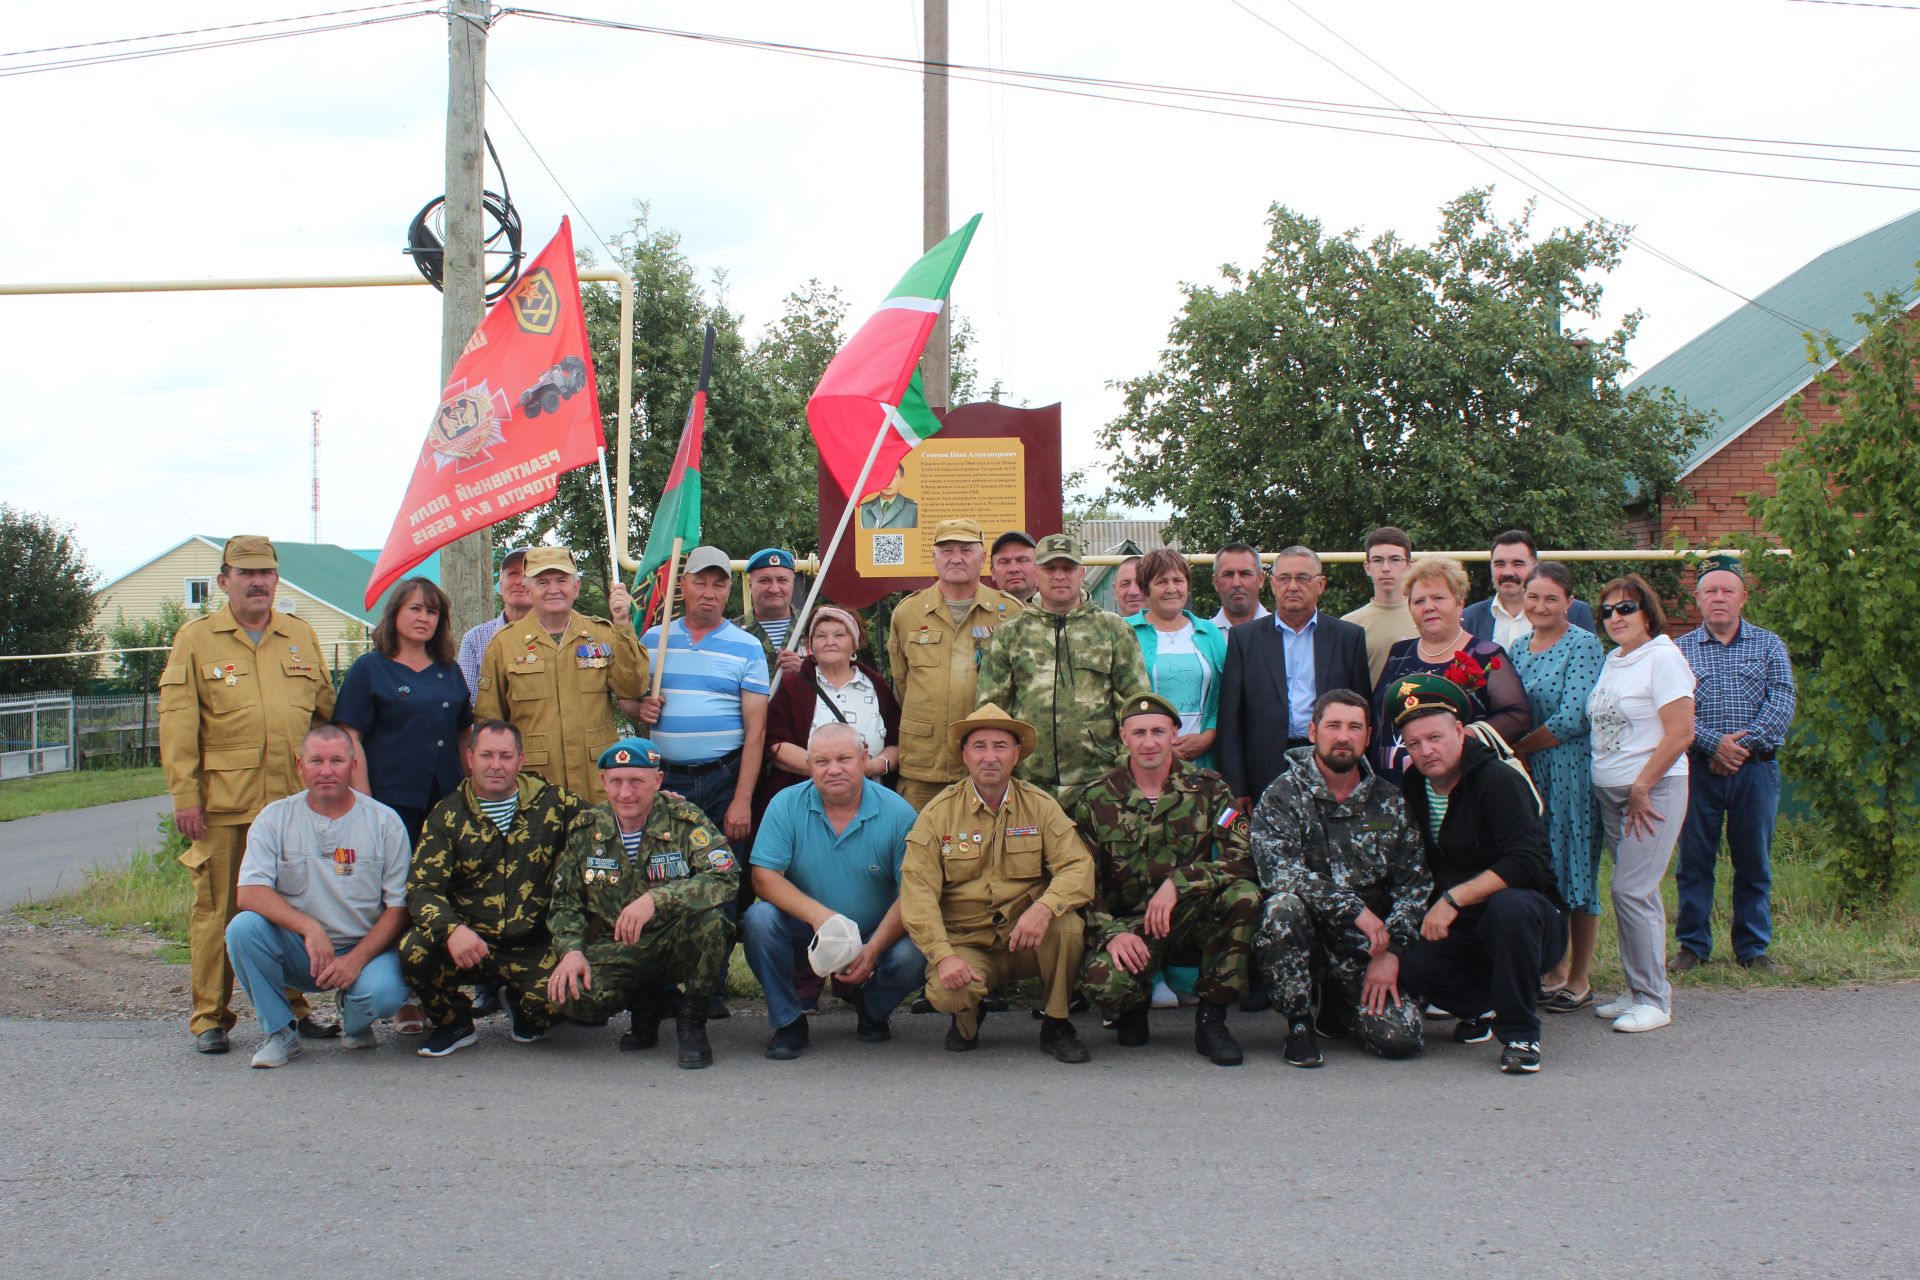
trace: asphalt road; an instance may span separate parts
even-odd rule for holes
[[[0,913],[25,901],[43,899],[73,890],[83,882],[86,870],[96,864],[123,864],[137,846],[156,847],[159,841],[156,825],[161,815],[171,811],[171,801],[164,795],[26,818],[0,823]]]
[[[1920,1096],[1912,1069],[1920,985],[1834,992],[1686,993],[1673,1028],[1629,1038],[1582,1014],[1553,1020],[1540,1076],[1500,1076],[1491,1046],[1434,1045],[1420,1061],[1384,1064],[1337,1045],[1318,1072],[1284,1067],[1274,1015],[1234,1016],[1251,1064],[1225,1071],[1193,1054],[1187,1014],[1155,1014],[1153,1046],[1124,1052],[1082,1017],[1095,1059],[1071,1068],[1042,1057],[1025,1014],[989,1018],[982,1051],[960,1057],[939,1050],[944,1019],[897,1014],[892,1044],[860,1046],[844,1013],[818,1019],[811,1052],[797,1063],[766,1062],[761,1019],[714,1023],[715,1068],[677,1071],[668,1050],[621,1055],[608,1029],[565,1028],[538,1046],[512,1045],[495,1019],[474,1049],[434,1062],[389,1039],[368,1055],[319,1044],[279,1071],[249,1070],[250,1030],[225,1059],[193,1055],[179,1024],[0,1023],[0,1078],[8,1124],[0,1138],[0,1233],[14,1274],[352,1274],[570,1276],[1440,1276],[1911,1277],[1920,1271]]]

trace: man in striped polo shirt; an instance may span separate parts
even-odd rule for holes
[[[731,842],[744,842],[751,833],[751,797],[761,769],[770,681],[761,643],[724,617],[731,586],[731,560],[718,547],[700,546],[689,553],[680,579],[684,616],[673,619],[668,629],[661,696],[641,699],[639,713],[666,764],[663,786],[697,805]],[[660,629],[655,625],[642,637],[642,649],[657,653]]]

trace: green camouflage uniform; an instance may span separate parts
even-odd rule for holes
[[[1017,767],[1019,777],[1052,790],[1065,803],[1070,789],[1092,782],[1126,758],[1118,733],[1121,708],[1129,696],[1152,688],[1138,643],[1130,627],[1117,616],[1086,600],[1062,618],[1036,606],[1014,615],[995,630],[980,667],[975,706],[993,703],[1037,730],[1037,749]]]
[[[1338,1000],[1365,1048],[1386,1057],[1407,1057],[1422,1049],[1422,1013],[1409,998],[1373,1017],[1360,1010],[1362,984],[1371,955],[1368,942],[1355,923],[1363,908],[1372,910],[1387,926],[1392,951],[1399,955],[1418,935],[1432,885],[1419,837],[1407,819],[1399,789],[1376,775],[1362,758],[1362,779],[1345,802],[1334,800],[1308,746],[1287,752],[1287,768],[1274,780],[1256,806],[1252,827],[1252,851],[1261,889],[1268,894],[1255,940],[1256,955],[1275,1007],[1291,1021],[1310,1017],[1313,984],[1321,984],[1323,1005]]]
[[[767,662],[769,679],[772,677],[778,666],[777,657],[779,650],[750,608],[746,614],[734,620],[735,625],[749,634],[761,645]],[[790,609],[789,616],[797,621],[799,611]],[[788,644],[793,640],[791,632],[788,637]]]
[[[1168,963],[1190,963],[1197,954],[1201,970],[1195,993],[1216,1004],[1236,1001],[1248,988],[1250,944],[1258,916],[1259,890],[1252,881],[1247,819],[1236,815],[1225,827],[1218,820],[1234,808],[1231,788],[1217,773],[1178,761],[1157,804],[1146,799],[1123,764],[1072,796],[1066,808],[1095,859],[1097,893],[1086,910],[1087,940],[1081,984],[1090,1000],[1125,1010],[1146,1006],[1154,973]],[[1143,927],[1149,898],[1171,876],[1177,895],[1168,937],[1148,938]],[[1140,974],[1130,973],[1113,961],[1107,946],[1121,933],[1133,933],[1148,945],[1150,961]]]
[[[610,806],[598,806],[574,830],[554,872],[551,923],[556,958],[578,949],[590,964],[592,987],[562,1007],[565,1016],[590,1023],[630,1006],[641,991],[682,982],[687,1000],[701,1003],[723,990],[734,927],[722,911],[736,899],[741,874],[729,843],[696,806],[686,801],[658,794],[647,818],[638,855],[629,860]],[[635,945],[613,941],[614,922],[630,903],[650,891],[657,909]]]
[[[508,830],[502,833],[478,806],[470,779],[436,805],[427,818],[408,873],[407,906],[414,922],[397,944],[404,974],[435,1026],[453,1025],[471,1018],[471,1001],[463,988],[474,983],[504,984],[524,1021],[539,1028],[555,1020],[544,991],[553,963],[548,922],[554,867],[572,831],[594,812],[586,801],[529,773],[518,779],[517,810]],[[472,969],[457,969],[445,946],[450,935],[460,924],[469,927],[488,944],[490,954]]]

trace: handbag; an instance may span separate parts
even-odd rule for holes
[[[1467,730],[1503,764],[1517,772],[1525,781],[1536,803],[1536,816],[1544,816],[1545,807],[1526,763],[1514,753],[1502,734],[1490,724],[1484,721],[1477,721],[1466,726]]]

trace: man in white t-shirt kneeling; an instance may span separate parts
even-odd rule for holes
[[[301,1048],[284,989],[339,992],[344,1048],[374,1048],[373,1022],[393,1015],[409,997],[395,946],[409,919],[404,900],[409,857],[405,827],[394,810],[350,789],[354,747],[345,731],[332,724],[313,728],[303,741],[297,768],[306,789],[266,806],[252,824],[239,874],[236,915],[225,932],[230,961],[267,1037],[250,1062],[259,1069],[282,1066]]]

